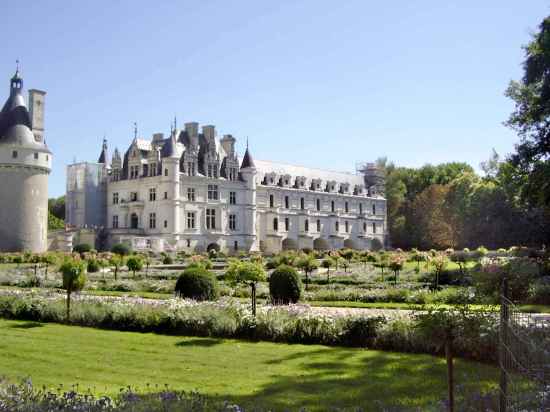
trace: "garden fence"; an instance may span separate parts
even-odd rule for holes
[[[509,299],[507,280],[502,284],[499,341],[500,387],[500,412],[529,411],[550,411],[550,320],[548,315],[540,315],[520,312],[518,307]]]

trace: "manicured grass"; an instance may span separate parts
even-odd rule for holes
[[[243,405],[258,404],[271,406],[278,410],[308,406],[308,410],[327,410],[331,406],[344,407],[361,406],[367,410],[380,410],[380,405],[373,402],[378,400],[387,405],[396,403],[418,407],[445,397],[446,371],[444,360],[436,357],[345,348],[249,342],[206,338],[191,338],[101,330],[53,324],[0,320],[0,357],[1,373],[11,380],[30,377],[35,385],[57,388],[61,383],[66,390],[78,382],[80,391],[90,390],[97,394],[117,394],[120,388],[130,385],[142,391],[161,390],[166,385],[173,389],[196,390],[219,400],[232,400]],[[458,360],[456,366],[458,383],[472,382],[486,388],[495,384],[498,375],[494,367]]]

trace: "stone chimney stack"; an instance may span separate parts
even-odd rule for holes
[[[235,144],[236,140],[231,134],[227,134],[223,136],[223,137],[220,141],[221,144],[224,150],[227,154],[228,156],[232,157],[235,153]]]
[[[32,131],[36,141],[40,142],[44,142],[44,110],[45,98],[46,92],[39,90],[35,89],[31,89],[29,92],[29,112],[31,120]]]
[[[185,130],[187,134],[189,137],[190,143],[192,147],[198,147],[199,142],[198,139],[198,123],[196,122],[188,122],[190,123],[185,123]]]
[[[216,135],[215,126],[211,125],[206,125],[202,127],[202,131],[205,139],[210,150],[215,150],[215,137]]]

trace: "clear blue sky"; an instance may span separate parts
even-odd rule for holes
[[[378,1],[162,1],[1,1],[0,6],[1,25],[0,97],[5,100],[17,57],[21,60],[26,88],[46,89],[46,139],[55,156],[50,183],[50,197],[64,194],[66,165],[74,159],[96,161],[104,133],[112,148],[126,149],[132,138],[133,121],[138,121],[139,135],[148,138],[155,132],[168,132],[175,114],[180,125],[189,120],[217,126],[218,133],[230,133],[237,137],[239,151],[242,155],[247,135],[255,158],[352,171],[356,163],[386,156],[399,165],[418,166],[429,162],[466,161],[476,167],[495,149],[502,155],[512,150],[517,137],[502,125],[513,107],[503,93],[510,79],[521,77],[522,47],[550,9],[546,0]]]

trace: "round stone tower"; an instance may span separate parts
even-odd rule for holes
[[[43,106],[45,93],[37,90],[30,90],[30,100],[32,119],[22,94],[23,80],[17,70],[10,82],[10,94],[0,114],[0,251],[18,251],[45,252],[47,247],[48,211],[48,176],[51,170],[52,154],[47,147],[43,138]]]

